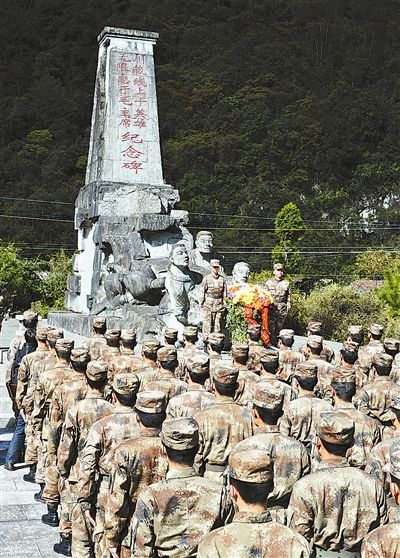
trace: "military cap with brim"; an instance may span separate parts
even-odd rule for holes
[[[183,331],[183,335],[191,337],[199,335],[198,334],[198,328],[195,326],[185,326]]]
[[[23,320],[29,321],[38,319],[38,313],[32,309],[27,309],[29,310],[24,311],[23,316]]]
[[[385,338],[384,343],[384,348],[391,351],[399,351],[400,343],[400,342],[398,339],[390,338]]]
[[[316,426],[316,433],[321,440],[334,445],[350,445],[354,440],[354,422],[347,413],[339,410],[328,411],[321,413]]]
[[[379,367],[390,368],[392,365],[393,361],[393,357],[390,355],[384,352],[375,352],[372,358],[372,364]]]
[[[122,340],[127,341],[131,341],[136,340],[136,333],[133,329],[129,328],[125,329],[123,329],[121,330],[121,334],[120,336]]]
[[[197,421],[193,417],[170,419],[163,422],[161,433],[161,439],[164,445],[175,450],[185,451],[196,447],[199,443],[199,427]]]
[[[282,263],[275,263],[273,267],[274,270],[284,270],[284,267]]]
[[[228,473],[231,478],[250,483],[263,483],[273,481],[273,464],[271,456],[265,450],[257,449],[232,452],[228,461]]]
[[[107,363],[104,361],[99,359],[99,360],[90,361],[87,366],[86,373],[87,378],[93,381],[104,381],[107,377]]]
[[[140,383],[139,379],[136,375],[131,372],[121,372],[114,375],[112,386],[113,391],[119,394],[125,395],[131,395],[137,392],[139,388]]]
[[[210,343],[220,344],[223,340],[224,342],[225,336],[221,333],[214,333],[216,332],[212,333],[208,336],[208,342]]]
[[[159,341],[155,339],[148,339],[143,341],[142,345],[142,349],[149,352],[153,353],[157,353],[157,352],[161,345]]]
[[[220,267],[220,260],[216,259],[211,259],[210,262],[210,266],[213,267]]]
[[[312,334],[317,335],[321,335],[322,329],[322,323],[318,321],[310,321],[307,326],[307,330]]]
[[[331,375],[331,383],[356,383],[356,378],[355,371],[352,369],[340,367],[336,367],[333,371]]]
[[[320,335],[316,335],[312,334],[314,335],[310,335],[307,340],[307,344],[310,348],[317,349],[322,348],[323,343],[323,339]]]
[[[358,335],[362,334],[363,330],[363,327],[360,325],[350,325],[348,328],[348,333],[350,336],[353,335]]]
[[[343,343],[343,349],[349,352],[358,353],[359,345],[360,344],[356,342],[351,340],[345,340]]]
[[[98,328],[103,327],[106,325],[106,319],[107,318],[98,316],[94,318],[92,323],[94,327]]]
[[[375,323],[374,323],[369,326],[369,332],[373,334],[374,335],[382,335],[384,331],[384,327],[382,325]]]
[[[55,329],[50,329],[47,334],[47,340],[54,340],[63,338],[64,336],[63,330],[59,328],[53,328]]]
[[[158,349],[157,354],[157,360],[160,362],[165,362],[177,360],[177,351],[175,347],[171,346],[165,346],[167,347],[162,347]]]
[[[164,337],[168,339],[176,339],[178,336],[178,329],[168,328],[164,330]]]
[[[248,357],[249,351],[249,346],[245,344],[237,344],[232,346],[231,353],[234,358]]]
[[[42,341],[43,342],[47,340],[47,336],[50,328],[41,326],[36,329],[36,337],[38,341]]]
[[[302,362],[297,364],[294,372],[294,375],[305,379],[313,379],[317,378],[317,376],[318,368],[316,364],[313,364],[306,361],[307,362]]]
[[[140,392],[137,395],[136,401],[135,408],[139,411],[150,414],[158,414],[164,412],[166,408],[167,402],[165,393],[161,391],[151,390]]]
[[[400,481],[400,439],[397,439],[391,444],[389,452],[389,462],[383,468],[384,472],[388,473]]]
[[[254,324],[249,324],[247,328],[247,332],[250,333],[259,333],[261,330],[261,324],[256,323]]]
[[[281,329],[279,333],[279,338],[293,338],[295,334],[294,330],[292,329]]]
[[[84,348],[75,348],[71,350],[71,361],[79,363],[83,363],[88,362],[90,361],[90,357],[88,349]]]
[[[237,383],[238,375],[238,370],[227,364],[218,363],[213,370],[212,373],[213,380],[219,384],[229,385],[233,385]]]
[[[279,352],[271,349],[267,349],[261,352],[260,359],[261,364],[266,363],[275,363],[279,362]]]
[[[112,340],[116,340],[120,338],[121,334],[121,330],[115,329],[107,329],[104,336],[107,339]]]
[[[285,384],[280,382],[281,385],[275,383],[270,381],[261,381],[256,384],[256,386],[253,398],[253,404],[259,407],[270,410],[277,410],[282,409],[283,405],[285,392],[284,390]]]
[[[70,352],[74,347],[74,341],[70,339],[60,338],[56,340],[56,342],[55,346],[57,351],[59,351]]]
[[[186,367],[189,371],[198,375],[205,376],[209,376],[209,372],[210,360],[208,356],[204,353],[199,351],[193,354],[187,359],[186,363]]]

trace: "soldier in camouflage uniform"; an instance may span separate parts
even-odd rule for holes
[[[304,444],[311,454],[312,451],[312,444],[315,434],[315,426],[316,420],[321,412],[328,411],[332,408],[327,402],[314,396],[314,389],[317,384],[317,365],[306,361],[297,365],[294,375],[293,385],[295,390],[298,394],[298,398],[291,401],[287,406],[280,422],[280,430],[282,434],[295,438]]]
[[[321,355],[323,347],[323,337],[316,335],[309,335],[307,342],[307,346],[306,357],[309,363],[315,364],[317,367],[318,382],[316,388],[316,394],[330,403],[332,403],[332,394],[330,388],[330,381],[331,375],[334,369],[334,366],[325,360]]]
[[[121,354],[120,348],[120,344],[121,330],[117,329],[107,329],[104,335],[106,341],[106,345],[104,345],[99,349],[99,353],[100,353],[98,358],[103,360],[109,363],[112,359]]]
[[[233,449],[231,455],[239,451],[258,449],[265,451],[271,456],[273,465],[274,485],[268,497],[268,504],[269,508],[273,507],[273,511],[276,515],[275,520],[285,524],[285,510],[288,505],[292,488],[295,482],[310,472],[310,462],[308,454],[303,444],[292,438],[282,435],[279,431],[278,422],[283,413],[285,394],[285,384],[276,380],[268,382],[260,382],[257,386],[253,401],[253,421],[256,427],[253,435],[236,445]]]
[[[251,400],[257,384],[260,380],[260,376],[256,373],[248,369],[247,365],[249,353],[249,349],[248,345],[242,344],[237,344],[232,346],[231,353],[233,367],[237,369],[239,373],[238,376],[238,387],[235,394],[234,401],[241,405],[251,407]]]
[[[92,336],[88,340],[83,343],[84,348],[88,349],[91,359],[92,360],[96,360],[100,355],[100,351],[106,344],[106,340],[104,336],[106,329],[106,319],[103,317],[97,316],[93,318],[92,329]]]
[[[176,348],[180,347],[179,346],[178,337],[178,330],[173,328],[166,328],[164,331],[164,345],[170,345]]]
[[[359,557],[361,542],[368,532],[387,521],[387,512],[386,499],[382,488],[376,480],[358,468],[350,467],[345,457],[354,440],[354,424],[348,416],[340,411],[321,412],[317,425],[316,446],[323,463],[321,469],[297,481],[294,485],[288,511],[289,526],[300,533],[317,547],[317,556],[332,556],[328,551],[339,551],[337,557]]]
[[[374,323],[369,326],[368,332],[368,344],[359,348],[359,359],[361,364],[366,367],[371,366],[372,357],[373,357],[375,353],[384,351],[384,347],[382,342],[382,338],[384,331],[384,327],[379,324]]]
[[[113,413],[113,405],[104,399],[102,391],[107,381],[107,364],[100,360],[88,362],[86,373],[87,391],[86,398],[77,403],[67,412],[57,456],[57,468],[69,494],[69,504],[71,511],[72,533],[72,554],[74,558],[94,558],[92,536],[92,526],[90,513],[83,509],[78,502],[78,494],[77,485],[79,478],[80,462],[91,426],[98,420]]]
[[[305,361],[305,355],[292,349],[294,342],[294,330],[290,329],[282,329],[279,333],[278,342],[280,370],[279,368],[278,378],[290,384],[292,380],[293,374],[297,364]]]
[[[205,389],[204,384],[209,378],[209,368],[210,362],[208,356],[202,352],[198,351],[193,353],[186,361],[184,379],[187,384],[187,391],[171,398],[167,408],[167,418],[193,417],[196,413],[213,406],[216,400],[214,395]]]
[[[104,536],[104,515],[109,497],[110,473],[115,449],[118,444],[133,437],[140,435],[140,430],[137,416],[133,409],[136,402],[136,396],[139,386],[139,378],[130,372],[122,372],[116,374],[113,379],[112,390],[112,402],[114,406],[113,413],[98,420],[90,428],[80,461],[80,467],[78,487],[78,501],[81,505],[81,509],[88,512],[95,521],[96,525],[94,533],[95,551],[96,558],[109,558],[109,551]]]
[[[134,353],[134,349],[136,345],[136,332],[132,329],[121,329],[120,344],[120,355],[110,358],[108,369],[109,374],[108,377],[110,383],[111,383],[116,372],[126,370],[134,373],[142,368],[143,364],[142,358]]]
[[[314,321],[310,321],[307,326],[307,337],[314,335],[322,336],[322,322]],[[324,342],[322,348],[320,355],[326,362],[332,363],[335,358],[335,354],[333,350]],[[299,347],[299,352],[307,356],[308,351],[307,343]]]
[[[194,458],[199,446],[199,434],[197,422],[192,418],[167,419],[162,426],[161,439],[168,457],[169,466],[166,479],[151,485],[139,495],[132,521],[132,537],[131,546],[132,554],[135,558],[154,557],[183,558],[196,557],[198,543],[210,531],[224,525],[230,519],[232,512],[232,503],[225,488],[197,475],[193,466]]]
[[[231,496],[237,507],[232,523],[209,533],[199,545],[198,558],[231,558],[237,556],[243,558],[252,558],[259,555],[265,558],[308,558],[312,556],[310,545],[302,536],[285,526],[271,521],[271,517],[266,504],[266,495],[272,491],[274,479],[272,463],[272,458],[268,452],[258,449],[247,449],[231,454],[229,461],[229,476]]]
[[[390,402],[391,392],[396,390],[397,386],[390,378],[390,374],[393,361],[393,357],[383,352],[375,352],[372,358],[372,366],[370,378],[370,382],[360,390],[358,406],[359,410],[367,414],[376,420],[381,432],[382,440],[391,435],[390,431],[393,430],[390,413]]]
[[[260,342],[261,338],[261,324],[256,323],[256,324],[248,324],[247,334],[248,338],[247,340],[249,351],[247,366],[248,369],[258,373],[260,369],[260,363],[259,359],[264,349],[263,344]]]
[[[161,347],[157,352],[158,371],[151,379],[150,375],[145,378],[142,375],[141,382],[141,391],[146,390],[146,391],[150,390],[163,391],[166,395],[168,401],[173,397],[187,391],[187,384],[176,377],[176,370],[178,365],[177,354],[177,350],[171,346],[166,347]]]
[[[214,369],[213,376],[212,390],[216,398],[214,406],[195,415],[195,418],[199,425],[199,450],[196,460],[196,465],[199,471],[204,472],[204,476],[219,482],[223,482],[223,477],[231,450],[237,443],[252,435],[253,429],[251,414],[249,410],[235,403],[233,399],[237,386],[238,371],[230,366],[222,364]]]
[[[54,390],[59,385],[68,380],[71,371],[70,364],[70,356],[75,342],[60,337],[55,343],[56,363],[52,368],[45,369],[40,372],[35,388],[34,395],[34,408],[32,414],[32,425],[35,438],[40,449],[36,475],[35,474],[36,482],[41,485],[41,490],[35,498],[40,500],[42,499],[45,482],[45,468],[49,465],[47,443],[50,430],[50,407]],[[58,518],[50,518],[50,524],[58,525]],[[45,366],[47,358],[42,361]]]
[[[221,333],[211,333],[208,338],[207,345],[207,353],[209,357],[210,361],[210,375],[211,379],[214,366],[218,364],[221,360],[221,354],[224,347],[225,340],[225,336]]]
[[[398,384],[400,384],[400,364],[399,359],[400,355],[399,353],[400,341],[396,339],[390,338],[385,338],[384,343],[384,351],[393,357],[393,361],[392,368],[390,376],[391,379]]]
[[[224,320],[226,311],[225,302],[227,294],[227,285],[225,279],[220,273],[220,261],[216,259],[210,259],[211,273],[203,278],[199,300],[201,306],[203,311],[203,340],[207,341],[209,334],[213,332],[221,333],[224,328]]]
[[[390,458],[387,472],[391,479],[391,490],[395,507],[391,518],[389,514],[389,524],[378,528],[368,534],[364,539],[361,551],[362,558],[398,558],[400,555],[400,463],[400,438],[390,447]]]
[[[273,299],[273,302],[270,308],[269,319],[269,329],[271,340],[271,344],[275,346],[277,345],[279,331],[282,329],[291,305],[291,292],[289,282],[284,279],[284,267],[280,262],[273,265],[273,273],[274,277],[266,281],[265,287],[270,293]]]
[[[140,380],[142,387],[142,377],[145,382],[147,376],[152,379],[158,371],[157,362],[157,352],[161,345],[159,341],[155,339],[149,339],[143,341],[142,346],[141,356],[142,360],[142,368],[136,372]]]
[[[30,467],[29,473],[24,475],[22,479],[28,482],[35,483],[35,477],[37,461],[37,450],[33,433],[32,420],[31,415],[33,410],[28,393],[29,388],[35,380],[32,373],[35,363],[42,361],[48,354],[48,349],[46,344],[48,329],[47,327],[37,327],[36,334],[37,347],[35,351],[23,357],[19,368],[15,402],[19,411],[23,413],[25,424],[25,436],[26,442],[25,461]]]
[[[288,404],[294,397],[291,387],[281,379],[281,366],[279,360],[280,356],[278,352],[272,349],[265,349],[260,359],[261,368],[260,379],[261,382],[272,382],[275,386],[277,381],[279,382],[284,393],[284,411]]]
[[[115,449],[110,472],[110,480],[109,497],[105,509],[105,534],[110,551],[113,557],[118,556],[119,549],[121,558],[130,558],[131,534],[129,526],[134,512],[139,494],[149,486],[165,478],[168,468],[168,464],[159,434],[165,417],[166,401],[164,393],[159,391],[146,391],[138,394],[135,407],[140,431],[140,435],[119,444]]]

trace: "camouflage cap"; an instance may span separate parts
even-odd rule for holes
[[[211,343],[219,344],[224,341],[225,337],[222,333],[218,333],[214,332],[215,333],[211,333],[208,337],[208,342]]]
[[[220,260],[218,259],[211,259],[210,262],[210,266],[213,267],[220,267]]]
[[[122,329],[121,332],[120,336],[122,340],[127,341],[136,341],[136,331],[130,328],[126,328],[128,329]]]
[[[261,381],[256,384],[255,392],[253,398],[253,404],[259,407],[264,408],[270,410],[278,410],[282,409],[284,400],[285,390],[285,384],[281,382],[275,384],[273,381]]]
[[[185,326],[183,330],[183,335],[186,336],[193,337],[198,335],[198,328],[195,326]]]
[[[151,353],[157,353],[157,352],[161,345],[159,341],[156,339],[148,339],[143,341],[142,346],[143,351],[147,351]]]
[[[95,360],[89,362],[86,370],[86,374],[87,378],[93,381],[102,381],[106,380],[107,376],[107,363],[104,361],[99,359]]]
[[[249,333],[257,333],[261,332],[261,324],[257,323],[253,323],[255,324],[248,324],[247,331]]]
[[[334,410],[321,413],[318,422],[317,420],[316,431],[318,437],[328,443],[335,445],[350,445],[354,440],[354,428],[355,430],[354,422],[347,413],[339,410]]]
[[[157,354],[157,360],[160,362],[164,362],[177,360],[177,351],[175,347],[171,346],[166,346],[158,349]]]
[[[392,351],[400,352],[399,351],[400,346],[400,342],[398,339],[390,338],[385,338],[384,342],[383,344],[385,349]]]
[[[24,311],[23,316],[23,320],[31,321],[32,320],[37,320],[38,318],[38,314],[35,310],[31,309],[27,309],[29,310]]]
[[[190,372],[195,373],[201,376],[209,376],[210,358],[204,353],[199,351],[194,353],[187,359],[186,363],[186,367]]]
[[[70,339],[58,338],[56,341],[55,347],[58,353],[59,352],[66,352],[70,353],[71,351],[74,347],[74,341]]]
[[[164,330],[164,337],[168,339],[177,339],[178,335],[178,329],[168,328]]]
[[[92,325],[97,328],[104,327],[106,324],[106,318],[101,316],[96,316],[93,320]]]
[[[310,348],[315,349],[321,349],[323,345],[323,339],[320,335],[316,335],[312,334],[314,335],[310,335],[307,340],[307,344]]]
[[[351,352],[358,353],[359,345],[360,344],[356,342],[351,340],[345,340],[343,343],[343,349],[344,349],[349,352]]]
[[[275,263],[273,267],[274,270],[284,270],[284,267],[282,263]]]
[[[38,341],[42,341],[43,342],[47,340],[47,336],[50,328],[41,326],[36,329],[36,337]]]
[[[228,464],[229,477],[246,482],[253,483],[263,483],[273,481],[273,464],[271,456],[265,450],[255,449],[233,452],[229,457]]]
[[[331,375],[331,383],[356,383],[356,377],[354,369],[350,368],[336,367],[333,371]]]
[[[88,349],[81,347],[80,348],[76,348],[71,350],[71,360],[72,362],[81,363],[85,363],[90,361],[90,357]]]
[[[400,439],[395,439],[395,441],[391,444],[389,454],[389,463],[384,466],[383,470],[391,475],[396,478],[400,480]]]
[[[55,340],[63,338],[64,336],[63,330],[59,328],[55,328],[53,329],[49,329],[48,333],[47,334],[47,340]]]
[[[138,391],[140,383],[139,379],[136,375],[131,372],[121,372],[114,375],[112,386],[113,391],[119,394],[124,395],[133,395]]]
[[[248,357],[249,351],[249,346],[245,344],[235,344],[237,345],[233,345],[231,350],[231,354],[233,358],[241,358]]]
[[[293,338],[295,334],[294,330],[292,329],[281,329],[279,333],[279,338]]]
[[[304,379],[316,379],[317,377],[318,368],[316,364],[314,364],[310,363],[306,361],[297,364],[295,370],[294,375],[300,377]]]
[[[121,330],[115,329],[107,329],[104,335],[105,339],[112,340],[116,340],[120,338],[121,336]]]
[[[363,333],[363,327],[360,325],[350,325],[348,328],[348,333],[350,336],[355,335],[359,335]]]
[[[316,321],[310,321],[307,326],[307,331],[315,335],[321,335],[322,331],[322,322]]]
[[[392,365],[393,361],[393,357],[390,355],[384,352],[375,352],[372,358],[372,365],[377,366],[385,368],[390,368]]]
[[[369,326],[368,330],[371,334],[379,336],[383,334],[384,330],[384,328],[382,325],[375,323],[374,323]]]
[[[166,408],[167,403],[166,398],[166,394],[161,391],[145,391],[137,393],[135,408],[139,411],[150,414],[158,414],[164,412]]]
[[[183,451],[196,447],[199,443],[199,427],[197,421],[191,417],[186,418],[168,419],[163,423],[160,437],[164,445],[172,449]]]
[[[271,349],[266,349],[261,352],[260,359],[259,359],[261,364],[266,363],[278,363],[279,361],[279,352]]]
[[[237,383],[238,375],[239,371],[228,364],[218,363],[213,370],[212,375],[214,381],[220,384],[229,385],[233,385]]]

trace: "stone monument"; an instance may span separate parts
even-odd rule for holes
[[[177,244],[184,244],[187,251],[193,250],[193,238],[185,227],[188,221],[188,212],[174,209],[180,194],[163,180],[159,132],[153,48],[158,38],[158,33],[107,27],[98,36],[99,51],[88,161],[85,184],[77,197],[75,211],[75,227],[78,232],[78,253],[74,259],[73,274],[69,277],[66,298],[66,312],[53,312],[49,314],[49,323],[88,336],[93,318],[97,314],[106,315],[108,327],[134,326],[141,340],[146,334],[159,334],[164,324],[162,316],[170,311],[167,307],[161,313],[159,303],[165,295],[165,281],[169,273],[171,248]]]

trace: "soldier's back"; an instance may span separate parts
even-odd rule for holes
[[[391,437],[384,440],[371,449],[369,454],[365,470],[379,480],[383,487],[387,496],[390,496],[390,474],[385,471],[385,467],[390,463],[390,449],[394,442],[400,440],[400,431],[398,431],[396,436]]]
[[[362,558],[400,558],[400,521],[379,527],[368,534],[365,538],[362,545]]]
[[[297,351],[291,349],[279,350],[279,359],[280,367],[277,373],[277,378],[290,384],[297,364],[305,361],[305,356],[301,353]]]
[[[177,395],[170,399],[167,408],[167,418],[192,417],[197,413],[210,408],[215,404],[216,400],[214,395],[204,389],[189,389],[185,392]]]
[[[280,421],[280,430],[282,434],[295,438],[305,444],[309,444],[313,439],[315,435],[315,430],[316,422],[322,412],[332,410],[331,405],[325,401],[315,397],[311,394],[308,396],[304,396],[292,401],[287,405],[283,416]]]

